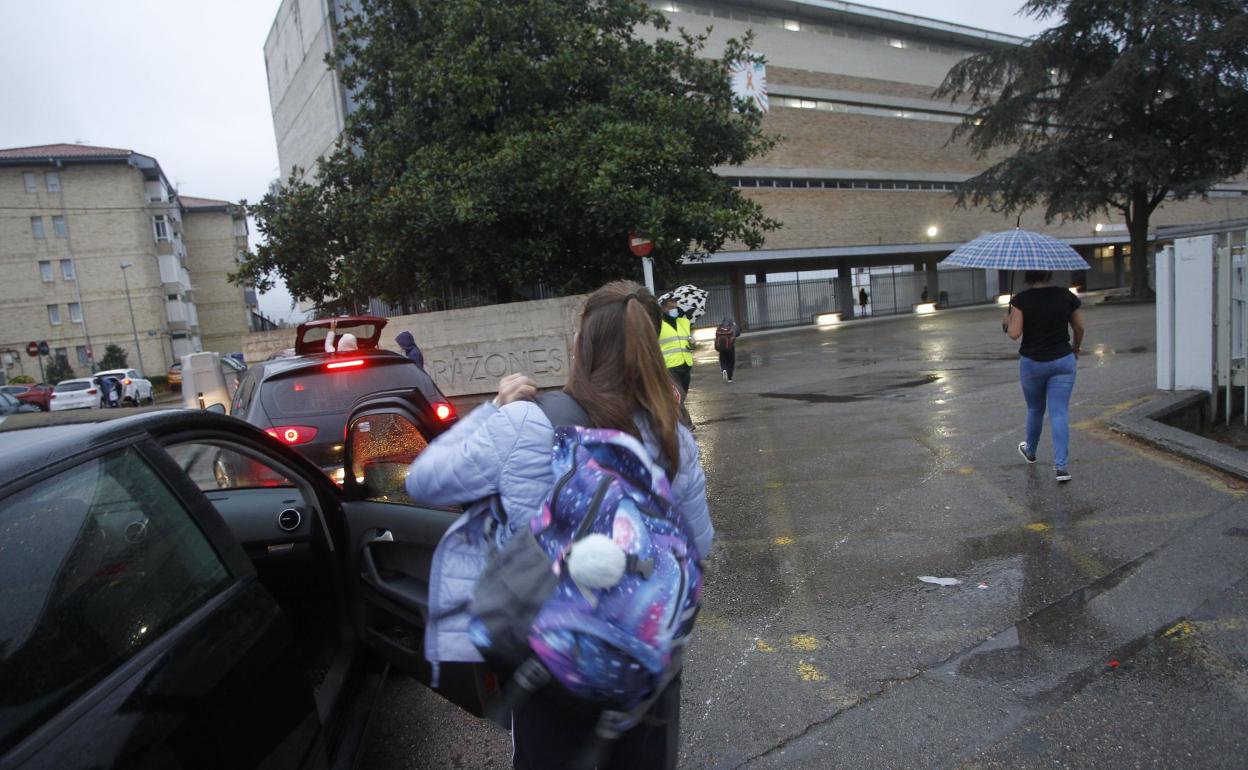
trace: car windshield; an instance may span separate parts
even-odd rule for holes
[[[346,412],[358,398],[372,392],[403,387],[414,387],[416,378],[416,366],[407,361],[387,362],[383,364],[365,359],[366,363],[364,367],[333,370],[319,368],[264,383],[261,389],[263,405],[271,418],[310,416]]]
[[[91,382],[83,380],[78,380],[59,383],[55,388],[55,392],[61,393],[86,390],[91,386]]]

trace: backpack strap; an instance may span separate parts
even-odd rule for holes
[[[562,427],[589,426],[590,418],[588,414],[572,396],[561,390],[540,394],[536,402],[555,428]]]

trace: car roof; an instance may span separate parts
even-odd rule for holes
[[[89,384],[94,384],[92,377],[85,377],[83,378],[72,378],[60,380],[57,385],[68,383],[85,382]],[[99,376],[98,374],[93,376]]]
[[[157,435],[175,430],[200,428],[224,430],[238,434],[254,435],[259,430],[240,420],[211,412],[170,407],[115,417],[102,410],[89,410],[84,414],[65,412],[19,415],[6,419],[0,427],[0,486],[40,471],[67,458],[125,439],[148,434]]]
[[[273,359],[255,364],[251,369],[257,370],[264,379],[292,372],[322,367],[325,364],[338,359],[346,360],[359,358],[380,359],[390,359],[397,363],[411,360],[407,357],[389,350],[377,349],[365,349],[346,353],[318,353]]]
[[[123,374],[129,371],[133,371],[133,368],[123,368],[119,369],[113,369],[96,372],[94,376],[100,376],[112,374]]]

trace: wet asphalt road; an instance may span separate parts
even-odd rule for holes
[[[719,381],[712,351],[699,355],[690,402],[708,480],[717,541],[707,566],[705,602],[686,670],[682,718],[683,768],[858,767],[1245,767],[1248,740],[1248,489],[1110,433],[1099,422],[1154,392],[1153,307],[1086,307],[1089,329],[1072,404],[1071,484],[1055,484],[1046,429],[1036,466],[1025,465],[1017,453],[1024,412],[1013,345],[1000,332],[998,310],[984,309],[741,338],[736,383]],[[466,716],[412,683],[396,681],[384,697],[365,768],[509,767],[507,734]],[[921,583],[921,575],[958,578],[953,588]]]

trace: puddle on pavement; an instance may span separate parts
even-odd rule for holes
[[[1043,700],[1063,700],[1102,672],[1106,660],[1126,658],[1147,643],[1152,633],[1124,642],[1114,639],[1115,629],[1102,622],[1088,606],[1093,600],[1122,583],[1152,557],[1150,553],[1110,571],[1100,578],[1039,609],[1019,622],[934,670],[941,674],[954,674],[992,682],[1021,695]],[[1040,576],[1025,576],[1024,580],[1035,579]]]
[[[929,374],[920,378],[895,382],[890,382],[878,388],[859,393],[849,394],[807,393],[759,393],[762,397],[769,398],[801,401],[807,403],[847,403],[881,397],[898,397],[890,394],[893,390],[910,389],[939,382],[943,377],[938,374]]]

